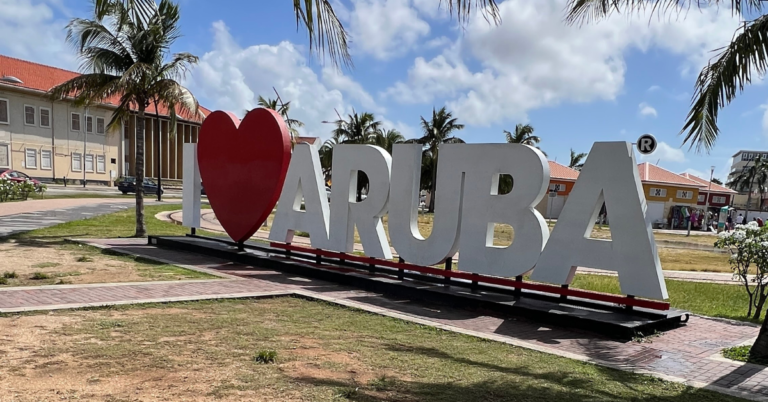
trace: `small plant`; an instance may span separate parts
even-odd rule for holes
[[[6,279],[13,279],[18,278],[18,276],[16,272],[14,271],[11,272],[7,271],[3,273],[3,278]]]
[[[8,279],[4,277],[0,277],[0,285],[7,285],[8,283]]]
[[[85,256],[81,256],[76,259],[77,262],[93,262],[93,259],[89,257]]]
[[[727,358],[733,360],[745,362],[749,361],[749,353],[752,346],[746,345],[738,346],[727,348],[722,350],[722,355]]]
[[[258,363],[265,364],[275,363],[277,358],[277,352],[274,350],[260,350],[256,355],[253,360]]]
[[[385,376],[381,376],[376,378],[369,381],[368,386],[376,391],[382,391],[386,390],[390,388],[394,385],[395,380],[388,378]]]
[[[300,231],[296,231],[293,233],[297,236],[302,237],[308,237],[310,236],[308,232]]]
[[[358,394],[358,388],[348,387],[340,387],[335,390],[335,398],[351,399],[357,396]]]
[[[96,325],[98,328],[103,329],[109,329],[120,328],[125,326],[125,323],[123,321],[115,320],[100,320]]]
[[[59,263],[51,262],[45,262],[37,264],[36,264],[31,267],[36,268],[40,269],[55,267],[60,265]]]
[[[35,189],[35,193],[37,193],[42,198],[44,198],[44,194],[47,190],[47,186],[46,185],[41,183],[42,184],[37,185]]]
[[[34,272],[30,278],[30,279],[35,280],[41,280],[50,279],[50,276],[47,274],[40,272]]]

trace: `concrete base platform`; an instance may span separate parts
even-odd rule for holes
[[[157,246],[197,253],[228,260],[242,264],[330,281],[374,292],[460,307],[489,310],[517,316],[522,316],[545,323],[590,331],[614,338],[627,340],[634,337],[677,328],[688,320],[688,312],[676,309],[657,311],[640,308],[628,309],[623,306],[572,297],[566,299],[546,293],[480,284],[454,279],[448,281],[442,277],[367,265],[345,261],[327,260],[308,253],[298,253],[270,247],[263,243],[249,242],[240,251],[235,243],[224,240],[188,236],[184,237],[149,237],[149,243]]]

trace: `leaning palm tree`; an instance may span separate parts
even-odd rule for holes
[[[260,95],[258,99],[258,105],[261,107],[270,109],[279,113],[283,118],[288,128],[292,138],[292,141],[295,142],[295,140],[299,135],[297,128],[304,126],[304,123],[296,119],[291,119],[288,114],[290,109],[290,101],[283,103],[277,99],[265,98]]]
[[[393,147],[394,144],[404,142],[405,138],[400,132],[395,129],[390,129],[386,131],[382,130],[375,135],[373,139],[373,145],[379,146],[387,151],[391,156]]]
[[[744,219],[744,223],[748,222],[748,213],[750,209],[752,194],[755,189],[764,189],[768,183],[768,161],[759,157],[755,159],[754,164],[745,166],[744,170],[731,173],[731,177],[727,184],[727,186],[741,192],[747,192],[747,204]]]
[[[372,113],[366,112],[359,115],[353,108],[353,113],[348,115],[346,120],[340,118],[334,122],[336,128],[333,132],[334,136],[340,138],[342,144],[373,144],[376,136],[381,130],[381,122],[376,120]]]
[[[348,50],[348,34],[332,7],[333,0],[292,0],[297,27],[303,26],[308,31],[309,51],[324,59],[326,53],[334,66],[343,65],[347,67],[352,67],[351,55]],[[437,8],[446,2],[449,13],[457,16],[459,22],[463,24],[469,20],[473,10],[480,10],[481,14],[487,21],[500,24],[500,17],[498,7],[495,0],[434,0]],[[145,23],[155,7],[155,0],[95,0],[97,15],[104,17],[111,3],[118,2],[131,12],[129,17],[141,25]]]
[[[539,136],[533,135],[534,129],[530,124],[517,124],[513,133],[506,130],[503,131],[505,135],[507,143],[513,143],[527,145],[534,147],[542,152],[546,157],[546,153],[538,146],[541,140]]]
[[[463,129],[465,125],[457,123],[457,119],[452,116],[452,113],[447,111],[444,106],[439,110],[433,109],[433,114],[429,121],[422,116],[421,119],[421,124],[424,134],[421,138],[409,141],[421,144],[428,150],[431,157],[430,161],[432,165],[430,171],[432,175],[430,194],[429,212],[434,212],[436,183],[436,178],[439,154],[439,145],[446,143],[464,143],[464,140],[454,135],[455,132]]]
[[[735,15],[749,15],[750,19],[741,23],[729,45],[716,49],[717,53],[701,71],[695,84],[691,107],[683,127],[679,133],[685,135],[683,142],[700,151],[704,150],[709,151],[713,146],[720,132],[717,123],[719,111],[728,104],[751,82],[753,74],[763,77],[768,70],[768,15],[764,14],[765,3],[761,0],[711,0],[703,2],[694,2],[698,7],[725,5]],[[684,12],[691,6],[692,0],[657,0],[653,1],[625,0],[569,0],[566,21],[571,24],[578,24],[605,18],[614,13],[624,11],[630,13],[650,10],[650,14],[672,12]]]
[[[568,166],[572,169],[579,170],[583,169],[584,164],[583,160],[587,157],[588,153],[577,153],[572,149],[570,149],[570,161]]]
[[[93,20],[76,18],[67,25],[67,40],[76,47],[82,60],[81,68],[85,73],[51,89],[49,93],[52,99],[62,99],[72,96],[77,106],[101,102],[113,96],[119,97],[119,104],[113,114],[108,126],[114,130],[136,111],[136,236],[146,237],[143,202],[145,115],[146,109],[154,99],[167,104],[171,120],[170,128],[175,131],[177,112],[195,116],[199,114],[198,103],[192,95],[178,83],[188,69],[198,61],[197,57],[187,53],[174,54],[166,63],[169,48],[178,37],[179,7],[170,0],[162,0],[143,23],[137,23],[131,10],[118,1],[97,9]]]

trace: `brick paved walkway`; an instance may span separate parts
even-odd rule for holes
[[[650,339],[648,343],[618,342],[589,333],[545,325],[518,318],[474,310],[464,310],[388,297],[334,284],[231,263],[210,257],[152,247],[137,239],[111,239],[94,241],[104,247],[204,269],[210,269],[244,278],[240,279],[141,284],[80,285],[6,289],[0,290],[0,312],[22,309],[46,309],[72,307],[80,303],[89,305],[118,304],[153,301],[187,300],[222,297],[238,297],[297,293],[386,315],[572,358],[621,369],[645,373],[751,399],[768,401],[768,371],[764,367],[727,361],[718,356],[721,349],[751,341],[757,334],[758,328],[753,325],[693,316],[686,326]]]

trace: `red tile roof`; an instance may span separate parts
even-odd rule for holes
[[[21,80],[21,84],[4,81],[0,81],[0,84],[45,92],[49,91],[53,87],[80,75],[79,73],[6,56],[0,54],[0,77],[6,77],[10,76],[15,77]],[[119,105],[119,96],[113,96],[102,104],[113,106]],[[168,108],[163,104],[159,105],[160,115],[164,116],[168,116]],[[179,114],[182,119],[193,121],[200,121],[193,116],[185,114]],[[155,108],[152,103],[145,111],[150,114],[155,114]],[[210,114],[210,110],[200,106],[200,110],[206,116]]]
[[[320,139],[317,137],[309,137],[299,136],[295,138],[295,139],[297,143],[305,142],[311,145],[314,145]]]
[[[553,161],[548,161],[550,170],[550,179],[556,179],[574,181],[578,178],[580,172],[567,166],[558,163]]]
[[[680,175],[688,179],[696,182],[703,185],[706,188],[701,190],[703,191],[710,190],[710,183],[706,180],[688,173],[680,173]],[[711,185],[711,192],[723,193],[736,194],[737,192],[733,190],[717,184],[713,182]]]
[[[646,182],[650,182],[688,187],[702,188],[707,186],[705,186],[695,181],[688,179],[677,174],[652,164],[646,162],[638,165],[641,181]]]

